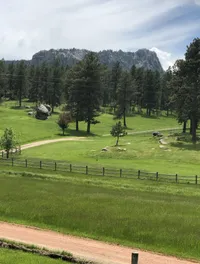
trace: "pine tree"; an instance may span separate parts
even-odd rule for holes
[[[117,91],[117,106],[116,117],[119,118],[123,117],[123,121],[124,127],[127,127],[126,118],[128,112],[129,112],[132,105],[133,98],[134,92],[134,84],[130,74],[128,73],[130,72],[123,72],[121,76]]]
[[[131,74],[133,79],[135,83],[135,91],[134,95],[135,99],[135,102],[138,108],[138,112],[141,113],[144,106],[144,80],[145,72],[143,68],[138,68],[137,70],[134,66],[131,71]]]
[[[0,97],[6,97],[6,69],[5,62],[2,58],[2,60],[0,60],[0,95],[1,95]]]
[[[119,138],[122,137],[124,137],[126,134],[127,136],[127,134],[124,128],[121,123],[121,121],[118,122],[113,126],[111,132],[110,130],[110,134],[114,137],[117,138],[116,141],[116,146],[118,146],[119,142]]]
[[[74,118],[76,123],[76,131],[79,131],[79,121],[83,121],[84,119],[84,113],[85,109],[84,96],[83,89],[82,91],[84,80],[83,81],[83,77],[82,66],[83,68],[82,62],[81,62],[77,64],[67,72],[65,84],[65,91],[67,102],[67,107],[71,114],[72,118]]]
[[[51,104],[52,108],[52,113],[54,113],[54,108],[58,105],[60,104],[60,100],[63,88],[62,70],[60,64],[60,63],[57,59],[52,67],[50,79],[51,85],[49,85],[49,92],[50,98],[49,103]]]
[[[7,96],[8,96],[10,100],[14,100],[15,98],[14,93],[15,95],[15,90],[14,92],[15,86],[15,68],[16,68],[14,64],[15,63],[11,63],[8,65],[7,72]]]
[[[20,61],[18,65],[17,64],[16,75],[16,82],[15,87],[17,95],[17,96],[19,103],[19,107],[21,107],[22,103],[22,99],[24,94],[25,94],[26,75],[26,69],[24,61]]]
[[[35,66],[37,67],[32,67],[31,70],[30,74],[32,75],[31,80],[30,78],[31,85],[31,89],[29,91],[29,98],[31,101],[36,103],[36,105],[38,104],[40,97],[40,92],[41,82],[40,78],[41,78],[40,66]]]
[[[185,60],[181,60],[177,61],[174,67],[173,79],[174,87],[175,87],[174,94],[174,100],[176,104],[176,107],[178,115],[178,122],[185,122],[190,118],[191,124],[191,128],[192,140],[195,144],[197,140],[196,129],[197,131],[198,122],[200,118],[200,84],[199,86],[200,78],[200,57],[199,53],[200,47],[200,39],[194,39],[192,43],[187,48],[185,56]]]
[[[171,67],[169,67],[166,72],[162,75],[161,80],[161,87],[162,91],[161,100],[161,109],[166,111],[167,113],[167,117],[169,114],[169,110],[173,110],[173,104],[171,99],[173,94],[172,76],[172,71]]]
[[[111,93],[111,105],[113,106],[114,110],[115,113],[115,110],[117,102],[117,91],[119,84],[122,73],[122,68],[120,64],[120,62],[116,62],[113,66],[112,68],[111,75],[111,83],[110,87],[111,85],[110,91],[111,89],[110,95]]]
[[[147,112],[147,116],[151,116],[152,111],[156,106],[156,92],[154,80],[154,74],[151,70],[147,70],[145,74],[144,85],[144,104],[146,108]]]
[[[83,62],[83,66],[82,71],[83,75],[82,83],[83,85],[82,90],[84,101],[84,114],[85,120],[87,123],[87,133],[90,133],[91,128],[91,124],[96,124],[97,122],[95,119],[99,114],[102,95],[101,86],[101,67],[99,61],[99,60],[96,54],[92,52],[91,52],[84,58]]]
[[[47,63],[43,63],[40,68],[40,100],[44,103],[48,103],[48,105],[50,101],[49,92],[50,88],[49,90],[50,85],[49,74],[50,76],[49,67],[45,64]]]

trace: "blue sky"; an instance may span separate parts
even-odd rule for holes
[[[0,57],[7,59],[30,59],[35,52],[45,49],[58,48],[84,48],[96,51],[106,49],[130,51],[135,51],[141,48],[147,48],[156,51],[165,69],[174,63],[176,59],[183,58],[187,45],[196,37],[200,37],[200,0],[75,0],[71,1],[67,0],[6,0],[8,1],[0,0]]]

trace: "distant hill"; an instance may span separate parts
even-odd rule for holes
[[[147,49],[141,49],[135,52],[123,52],[122,50],[116,51],[108,50],[104,50],[96,53],[98,56],[101,63],[106,65],[111,68],[115,62],[119,61],[122,67],[127,70],[130,70],[133,65],[139,68],[140,67],[156,71],[163,72],[163,69],[159,60],[156,53]],[[67,65],[71,66],[75,64],[82,59],[91,51],[83,49],[78,49],[72,48],[74,49],[61,49],[57,50],[53,49],[49,50],[43,50],[33,55],[32,60],[26,61],[28,65],[29,64],[39,65],[44,62],[49,63],[53,63],[58,57],[63,65]],[[7,61],[8,64],[12,61]]]

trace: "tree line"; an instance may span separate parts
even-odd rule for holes
[[[135,114],[135,112],[149,116],[154,115],[158,115],[160,111],[166,111],[166,115],[176,110],[178,122],[183,124],[183,133],[186,129],[187,122],[190,121],[190,130],[194,143],[197,139],[196,132],[200,116],[200,39],[197,38],[187,47],[185,59],[176,61],[175,65],[162,73],[141,68],[132,67],[130,71],[124,71],[119,62],[116,62],[111,69],[104,65],[100,64],[97,56],[91,52],[81,61],[72,67],[64,66],[60,64],[58,59],[53,65],[44,63],[40,66],[28,65],[23,61],[16,63],[6,64],[2,59],[0,62],[0,97],[19,101],[19,106],[21,106],[23,98],[27,98],[31,101],[37,103],[46,103],[51,105],[53,109],[62,103],[66,103],[66,111],[70,111],[71,114],[76,123],[76,130],[79,130],[79,122],[84,120],[87,124],[87,132],[90,133],[91,125],[98,123],[96,118],[99,114],[102,106],[107,108],[114,113],[115,117],[123,120],[123,126],[127,128],[127,122],[126,117]]]

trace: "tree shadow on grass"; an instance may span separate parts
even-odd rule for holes
[[[62,132],[61,132],[56,135],[66,137],[70,136],[79,137],[95,137],[99,136],[99,135],[92,133],[89,134],[85,131],[81,131],[83,130],[78,131],[70,129],[67,129],[64,136],[63,136]]]
[[[141,117],[149,119],[160,119],[160,116],[153,115],[149,116],[148,116],[145,114],[141,114]]]
[[[23,106],[19,107],[21,106],[11,106],[10,108],[14,110],[22,110],[27,109]]]
[[[191,143],[187,143],[187,144],[183,142],[173,142],[169,144],[173,147],[174,147],[185,150],[196,151],[200,151],[200,142],[198,142],[195,144]]]

